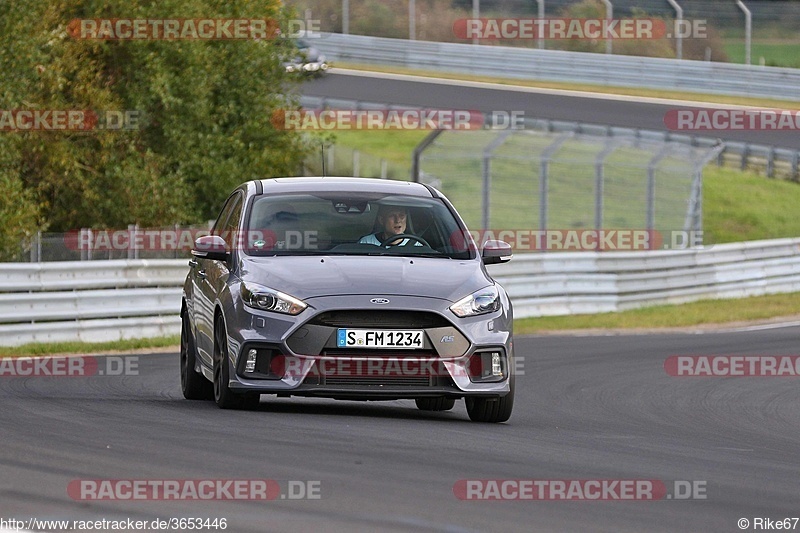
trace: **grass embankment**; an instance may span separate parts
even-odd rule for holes
[[[179,345],[180,340],[178,336],[137,339],[132,339],[94,343],[78,342],[40,343],[28,344],[16,347],[6,347],[0,346],[0,356],[37,356],[67,354],[87,354],[100,353],[107,354],[115,352],[129,352],[138,350],[164,348],[172,348]]]
[[[793,40],[775,40],[775,42],[756,42],[751,45],[751,63],[755,65],[760,65],[760,59],[764,57],[764,64],[768,66],[774,66],[794,68],[800,68],[800,42]],[[735,63],[744,63],[746,54],[744,38],[733,41],[729,41],[724,45],[725,51],[728,56],[729,61]]]

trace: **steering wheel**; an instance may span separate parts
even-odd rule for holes
[[[414,235],[405,233],[395,235],[391,236],[381,242],[380,246],[400,246],[400,244],[390,244],[390,243],[398,240],[402,241],[406,239],[416,241],[420,243],[425,246],[430,247],[429,243],[422,238]]]

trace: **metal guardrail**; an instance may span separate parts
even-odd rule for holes
[[[518,256],[508,264],[489,267],[490,273],[503,284],[511,296],[516,317],[612,312],[652,305],[683,303],[702,299],[735,298],[768,294],[800,291],[800,239],[776,239],[778,240],[723,244],[707,249],[643,252],[597,252],[528,254]]]
[[[713,94],[800,100],[800,69],[734,64],[713,62],[561,51],[511,47],[418,41],[329,33],[324,33],[317,45],[331,60],[477,75],[518,79],[584,83],[615,87],[633,87],[696,92]]]
[[[187,260],[124,260],[34,263],[0,263],[0,339],[0,346],[14,346],[28,343],[76,341],[96,342],[126,339],[178,335],[180,327],[179,313],[182,284],[188,270]]]
[[[734,298],[775,293],[800,291],[800,242],[799,238],[724,244],[707,249],[642,252],[547,252],[519,255],[507,264],[489,266],[490,273],[509,291],[518,318],[536,316],[617,311],[650,305],[677,303],[714,298]],[[44,263],[38,264],[0,264],[0,275],[9,280],[0,291],[0,347],[36,342],[51,342],[72,340],[97,341],[179,334],[181,286],[188,268],[185,260],[129,260],[121,261]]]

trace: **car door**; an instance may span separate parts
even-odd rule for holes
[[[227,280],[228,266],[225,262],[201,258],[196,258],[197,263],[193,270],[193,290],[195,301],[194,309],[195,315],[197,349],[202,362],[209,367],[213,365],[214,318],[214,309],[221,279]],[[233,241],[240,220],[243,203],[243,196],[241,191],[237,191],[228,199],[212,229],[212,235],[218,235],[225,238],[228,251],[233,251]]]

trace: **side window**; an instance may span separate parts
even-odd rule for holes
[[[226,242],[229,250],[233,250],[238,233],[240,220],[241,222],[243,204],[242,195],[238,194],[236,197],[232,198],[233,202],[230,215],[222,228],[222,236]]]
[[[214,225],[212,232],[213,235],[221,236],[226,242],[230,250],[232,248],[241,216],[242,206],[243,202],[241,193],[237,193],[228,199]]]
[[[214,235],[221,235],[223,230],[223,226],[225,222],[229,217],[232,209],[237,200],[239,195],[236,195],[231,197],[227,200],[213,226],[211,234]]]

